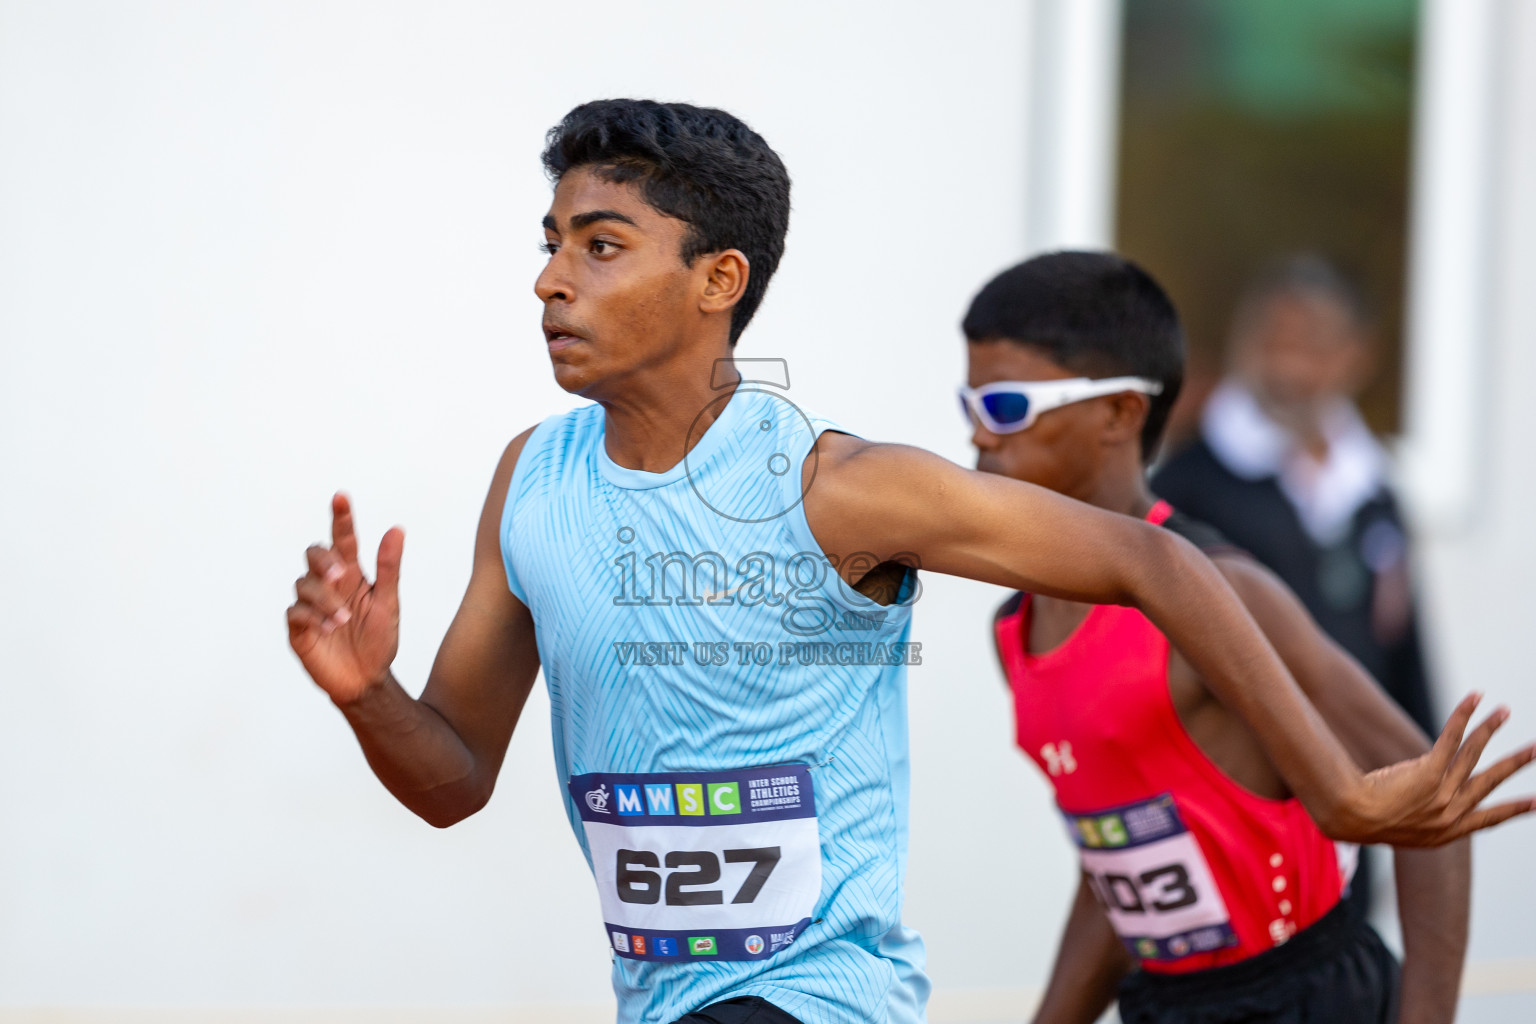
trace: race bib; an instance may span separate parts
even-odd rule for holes
[[[821,854],[810,772],[805,765],[792,764],[752,769],[697,773],[589,774],[571,777],[568,787],[582,819],[610,942],[617,955],[639,960],[685,962],[762,959],[788,946],[810,922],[821,890]]]
[[[1088,814],[1064,812],[1070,834],[1078,846],[1081,864],[1116,933],[1133,955],[1141,959],[1166,961],[1239,944],[1223,900],[1197,841],[1185,828],[1171,796],[1165,794],[1143,802]]]

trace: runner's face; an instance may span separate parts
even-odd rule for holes
[[[703,259],[690,268],[679,257],[687,225],[648,206],[634,185],[609,183],[583,167],[569,170],[559,181],[543,228],[550,259],[534,284],[536,293],[544,305],[543,329],[556,380],[564,390],[598,399],[627,377],[667,361],[695,335],[701,318],[696,295]]]
[[[1092,493],[1105,449],[1100,440],[1103,430],[1106,399],[1092,399],[1045,411],[1030,428],[1003,436],[973,422],[972,444],[977,448],[977,469],[1032,483],[1084,500]],[[972,388],[999,381],[1038,381],[1074,378],[1083,375],[1062,368],[1036,347],[1006,340],[968,344],[968,383]]]

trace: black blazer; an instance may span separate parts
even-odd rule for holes
[[[1378,588],[1377,574],[1368,558],[1372,547],[1394,542],[1405,545],[1406,532],[1394,497],[1385,487],[1357,511],[1343,540],[1330,547],[1322,547],[1306,532],[1296,512],[1274,477],[1248,481],[1228,471],[1202,439],[1185,448],[1159,468],[1152,480],[1153,491],[1180,511],[1209,524],[1277,574],[1297,595],[1326,633],[1352,654],[1430,737],[1437,735],[1441,724],[1434,711],[1419,630],[1417,609],[1410,599],[1408,617],[1391,636],[1380,636],[1373,624]]]

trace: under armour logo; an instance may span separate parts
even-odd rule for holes
[[[1046,763],[1048,774],[1053,777],[1074,773],[1078,766],[1073,754],[1070,742],[1065,740],[1058,743],[1047,743],[1041,749],[1040,753],[1041,757]]]

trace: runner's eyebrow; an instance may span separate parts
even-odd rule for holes
[[[570,224],[571,230],[578,230],[600,221],[612,221],[637,226],[636,222],[628,216],[617,211],[602,209],[575,214],[571,219]],[[545,230],[558,232],[558,225],[553,215],[547,215],[543,218],[542,225]]]
[[[628,216],[613,210],[604,209],[600,210],[589,211],[574,215],[570,220],[571,228],[577,230],[602,221],[612,221],[637,226],[635,221]]]

